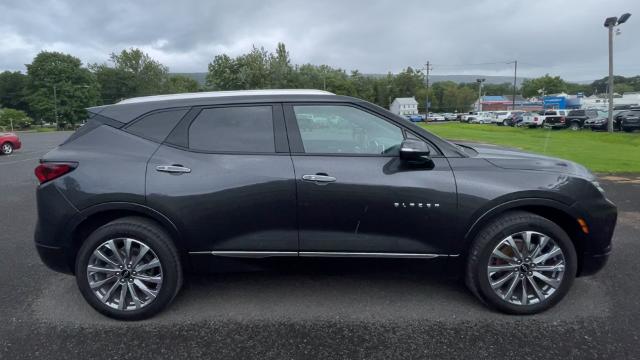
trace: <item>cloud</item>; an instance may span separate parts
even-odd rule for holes
[[[250,50],[253,45],[273,50],[278,42],[286,43],[295,63],[327,64],[349,70],[358,69],[366,73],[396,72],[408,66],[421,67],[428,59],[434,66],[434,74],[466,74],[511,75],[513,67],[507,61],[518,59],[521,76],[537,76],[548,73],[574,80],[602,78],[607,72],[607,33],[602,24],[605,17],[633,11],[634,0],[608,0],[606,7],[598,0],[557,1],[553,0],[523,1],[501,0],[457,1],[431,1],[419,0],[397,1],[234,1],[179,1],[157,0],[100,2],[71,0],[67,1],[5,0],[0,5],[0,70],[22,70],[40,50],[64,51],[79,57],[84,63],[105,62],[111,52],[131,47],[140,47],[175,72],[203,72],[214,56],[223,53],[238,55]],[[633,35],[640,33],[640,20],[632,17],[621,29],[623,34],[615,38],[616,74],[633,75],[640,73],[636,60],[640,54]]]

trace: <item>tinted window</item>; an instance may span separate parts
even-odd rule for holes
[[[350,106],[295,106],[294,110],[300,131],[305,152],[310,153],[379,154],[396,154],[404,137],[400,128],[374,115]]]
[[[569,113],[570,116],[583,116],[584,114],[584,110],[574,110]]]
[[[127,131],[133,134],[152,140],[160,142],[164,141],[164,140],[186,113],[188,109],[179,109],[177,110],[171,110],[154,113],[134,122],[126,128]]]
[[[272,106],[253,106],[251,107],[234,107],[203,109],[189,128],[189,147],[192,149],[211,152],[247,152],[270,153],[275,152],[275,144],[273,127]]]

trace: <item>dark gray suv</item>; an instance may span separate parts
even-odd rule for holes
[[[90,120],[64,143],[44,156],[35,172],[41,184],[37,187],[38,219],[35,240],[42,261],[54,270],[75,274],[81,294],[98,312],[120,319],[143,319],[165,308],[180,290],[184,271],[195,269],[197,264],[254,264],[267,258],[346,257],[440,259],[461,270],[469,289],[485,303],[506,313],[533,314],[553,306],[567,293],[575,277],[595,273],[606,264],[616,220],[616,207],[608,201],[593,175],[583,167],[572,162],[500,148],[450,143],[375,105],[356,99],[313,90],[275,90],[182,94],[129,99],[116,104],[88,109]]]

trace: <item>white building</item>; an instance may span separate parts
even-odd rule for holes
[[[390,105],[390,111],[395,114],[403,116],[412,115],[418,115],[418,103],[414,97],[408,97],[406,98],[396,98]]]

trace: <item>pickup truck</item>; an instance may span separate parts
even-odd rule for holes
[[[569,111],[566,115],[563,120],[559,118],[550,119],[546,126],[553,127],[569,128],[572,130],[579,130],[583,127],[586,120],[600,117],[599,112],[593,109],[586,110],[573,110]]]
[[[543,115],[543,126],[546,128],[562,128],[566,127],[566,117],[570,111],[568,110],[546,110]]]

